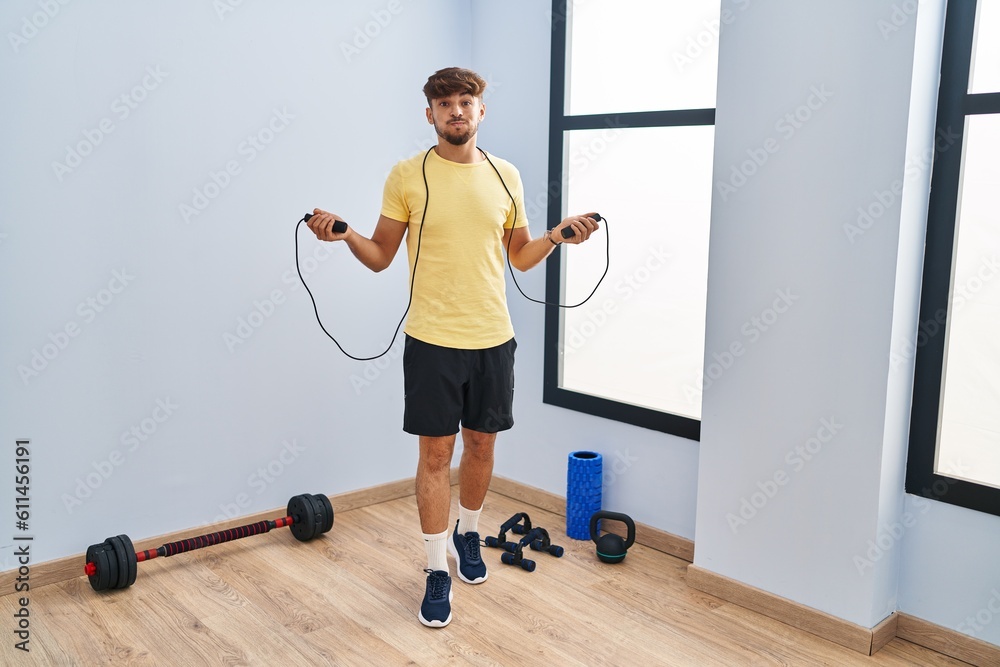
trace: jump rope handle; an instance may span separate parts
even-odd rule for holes
[[[569,239],[576,235],[575,230],[571,227],[565,227],[561,230],[561,234],[564,239]],[[595,215],[589,216],[597,222],[601,222],[602,218],[598,213],[593,214]],[[345,232],[346,230],[346,224],[345,226]]]
[[[347,231],[348,227],[347,223],[343,221],[338,220],[334,222],[332,231],[336,233],[343,233]],[[303,217],[304,221],[308,222],[313,216],[313,213],[306,213]]]

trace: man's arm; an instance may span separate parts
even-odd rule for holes
[[[371,238],[367,238],[356,232],[349,226],[345,233],[336,233],[332,231],[334,221],[343,220],[339,216],[314,208],[314,216],[306,223],[320,241],[345,241],[352,253],[361,263],[374,272],[380,272],[390,265],[398,249],[407,228],[407,224],[381,215]]]
[[[578,244],[587,240],[600,226],[595,220],[586,216],[572,216],[563,220],[553,229],[537,239],[532,239],[527,226],[518,228],[505,230],[503,241],[504,247],[509,249],[509,258],[511,265],[521,271],[526,271],[536,266],[548,257],[555,248],[563,243]],[[562,237],[561,230],[567,227],[573,228],[576,234],[567,240]]]

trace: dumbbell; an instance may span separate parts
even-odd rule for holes
[[[576,235],[576,232],[573,227],[569,226],[563,228],[560,233],[564,239],[569,239]],[[602,218],[599,213],[595,213],[589,217],[593,219],[597,222],[601,222]],[[346,224],[345,229],[346,231]]]
[[[334,222],[332,231],[336,233],[343,233],[347,231],[348,227],[347,222],[338,220]],[[303,217],[303,221],[307,222],[313,217],[313,213],[306,213]]]
[[[302,494],[291,498],[286,509],[286,516],[170,543],[137,553],[130,538],[126,534],[107,538],[103,543],[91,545],[86,551],[86,564],[84,570],[94,591],[127,588],[135,582],[138,563],[160,557],[168,557],[173,555],[267,532],[273,529],[288,526],[296,539],[305,543],[333,528],[334,514],[329,498],[324,494]]]

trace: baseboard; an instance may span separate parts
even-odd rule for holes
[[[330,496],[335,512],[341,512],[414,495],[414,478],[409,478]],[[184,539],[199,534],[205,534],[273,518],[283,513],[283,507],[244,516],[195,529],[189,529],[139,540],[134,545],[137,551],[156,548],[166,543]],[[73,579],[83,575],[85,551],[78,554],[31,565],[29,583],[34,588]],[[12,595],[19,573],[17,568],[0,573],[0,591],[5,591],[4,595]],[[451,470],[451,484],[457,484],[457,468]]]
[[[897,632],[899,617],[899,612],[894,612],[872,629],[872,643],[869,655],[873,655],[880,650],[897,636]]]
[[[562,496],[499,476],[493,475],[490,487],[491,491],[562,516],[566,515],[566,499]],[[693,561],[694,549],[694,542],[690,540],[644,524],[636,521],[636,543],[679,558],[689,563]]]
[[[896,636],[912,643],[920,645],[948,656],[975,665],[1000,665],[1000,647],[983,641],[954,630],[899,612]]]
[[[892,614],[875,628],[868,628],[845,620],[699,567],[693,564],[687,567],[687,584],[691,587],[823,638],[869,656],[890,641],[896,635],[897,614]]]

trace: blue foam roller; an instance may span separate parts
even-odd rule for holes
[[[567,536],[573,539],[590,540],[589,520],[593,513],[601,509],[602,475],[603,459],[600,453],[585,451],[577,451],[569,454],[567,474],[567,503],[566,507],[567,527]]]

